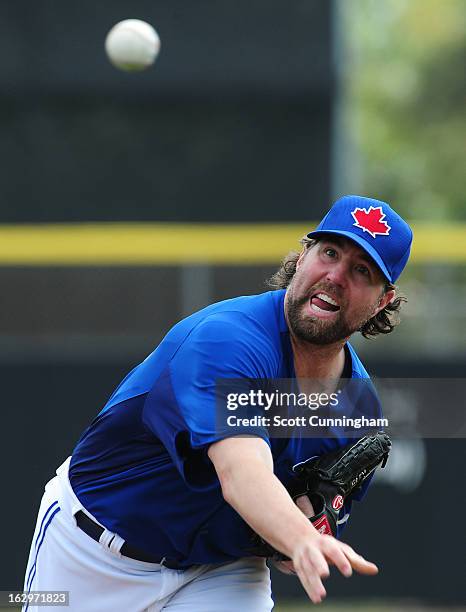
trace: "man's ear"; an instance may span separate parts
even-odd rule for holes
[[[384,308],[390,303],[393,302],[396,296],[396,292],[394,289],[390,289],[382,295],[379,301],[379,305],[377,306],[373,316],[374,316]]]

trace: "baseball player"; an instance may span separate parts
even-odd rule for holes
[[[217,379],[368,379],[368,374],[348,339],[357,330],[366,336],[391,332],[400,303],[394,285],[409,258],[412,234],[408,225],[387,203],[359,196],[345,196],[335,203],[314,232],[307,234],[300,254],[290,255],[272,280],[275,290],[258,295],[232,299],[211,305],[181,321],[171,329],[155,350],[121,382],[44,491],[25,576],[24,591],[69,591],[69,610],[82,612],[149,611],[205,612],[270,611],[273,606],[267,561],[250,550],[254,534],[289,560],[281,564],[297,575],[310,599],[318,604],[326,595],[323,583],[332,564],[345,576],[376,573],[378,568],[338,539],[349,515],[352,501],[364,495],[368,480],[358,492],[348,497],[339,512],[335,537],[321,533],[309,519],[315,510],[305,495],[294,501],[287,490],[295,466],[345,446],[350,440],[337,431],[325,437],[273,438],[265,426],[251,426],[244,430],[219,426],[216,411]],[[371,415],[380,410],[372,387],[359,408]],[[31,603],[22,609],[35,610]]]

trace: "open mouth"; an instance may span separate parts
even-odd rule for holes
[[[328,313],[340,311],[340,307],[336,301],[332,297],[325,293],[320,292],[313,295],[310,299],[310,304],[311,310],[319,313],[324,312]]]

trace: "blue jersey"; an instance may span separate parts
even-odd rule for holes
[[[82,436],[73,452],[70,467],[70,482],[75,493],[85,508],[110,530],[117,533],[130,544],[155,556],[165,556],[185,565],[228,562],[247,555],[251,544],[251,529],[223,499],[219,482],[207,452],[209,445],[227,436],[216,424],[216,381],[220,378],[239,378],[262,379],[294,377],[293,357],[288,328],[284,314],[284,289],[253,296],[241,297],[214,304],[190,316],[174,326],[154,351],[122,381],[102,410]],[[271,447],[276,475],[286,485],[295,464],[348,443],[346,438],[313,438],[269,439],[265,428],[257,428],[256,435],[263,437]],[[346,344],[352,378],[369,378],[352,347]],[[380,411],[376,395],[372,390],[373,396],[367,404],[371,418]],[[350,501],[344,511],[349,512]]]

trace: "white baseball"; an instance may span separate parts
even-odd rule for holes
[[[138,71],[146,69],[153,64],[160,50],[160,39],[154,28],[146,22],[136,19],[126,19],[114,25],[108,33],[105,42],[105,47],[107,55],[111,63],[117,68],[128,71]]]

